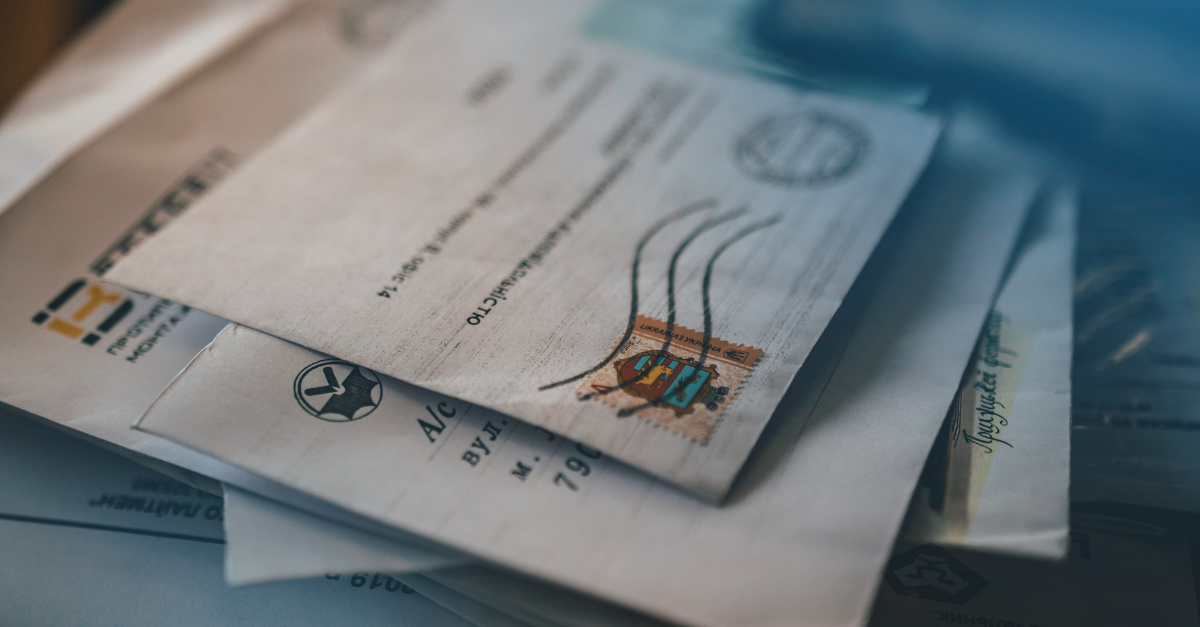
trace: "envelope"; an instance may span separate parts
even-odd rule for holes
[[[336,0],[300,3],[260,32],[240,31],[245,36],[222,55],[73,154],[36,185],[0,217],[0,402],[101,444],[177,478],[220,494],[220,480],[288,499],[289,493],[268,482],[130,427],[181,369],[217,334],[227,321],[170,301],[109,286],[101,280],[113,262],[157,234],[227,176],[238,164],[352,71],[371,58],[417,14],[398,5]],[[204,21],[175,24],[202,9],[237,24],[259,3],[233,6],[201,4],[191,8],[136,4],[101,27],[104,39],[83,45],[80,50],[110,50],[109,58],[150,53],[136,45],[141,37],[168,47],[197,45],[194,39],[163,41],[145,34],[143,19],[161,19],[150,33],[208,32],[214,24]],[[54,99],[66,90],[95,83],[99,99],[108,98],[107,66],[93,69],[71,56],[66,64],[72,70],[31,91],[28,102],[46,104],[45,119],[36,112],[14,118],[15,129],[32,120],[66,120],[70,111],[98,114],[87,88],[79,98]],[[412,563],[423,567],[459,563],[460,558],[413,552]],[[139,56],[126,77],[164,69]],[[23,162],[18,150],[5,151],[4,166]],[[268,81],[277,88],[246,99]]]
[[[778,402],[926,163],[940,125],[928,116],[867,101],[785,88],[768,82],[714,72],[588,39],[576,28],[591,3],[508,0],[476,6],[440,4],[414,23],[372,70],[329,100],[164,233],[118,265],[107,279],[221,316],[443,394],[541,426],[717,502],[724,497]],[[330,420],[356,420],[361,408],[332,403],[331,386],[305,380],[305,396],[313,413]]]
[[[963,546],[978,550],[1041,558],[1062,559],[1068,550],[1070,469],[1072,318],[1077,196],[1069,185],[1049,190],[1032,213],[1001,292],[977,344],[975,354],[922,477],[902,535],[912,542]]]
[[[815,351],[726,504],[715,508],[590,447],[495,412],[378,374],[373,370],[239,326],[228,327],[170,386],[137,426],[381,523],[473,554],[489,563],[669,621],[700,625],[856,625],[862,622],[930,446],[957,391],[1039,181],[1018,167],[1003,148],[975,125],[951,128],[946,144]],[[328,384],[367,398],[356,420],[330,420],[305,408],[306,390]]]
[[[95,446],[4,410],[0,412],[0,542],[6,566],[0,586],[4,599],[0,619],[6,625],[93,625],[210,627],[248,621],[267,627],[348,620],[357,624],[393,624],[396,620],[413,624],[450,627],[470,625],[385,573],[359,573],[231,591],[221,580],[223,502],[219,496],[207,494]]]
[[[1001,409],[1007,425],[998,426],[992,447],[978,438],[978,423],[959,424],[959,439],[983,454],[939,465],[956,446],[946,433],[935,445],[901,531],[902,541],[912,546],[928,544],[1039,558],[1065,558],[1069,547],[1068,484],[1071,327],[1071,303],[1077,197],[1070,185],[1049,188],[1030,214],[1003,287],[985,329],[1001,331],[993,356],[1004,355],[1007,361],[989,360],[990,337],[978,343],[969,372],[977,375],[975,366],[1022,369],[1022,376],[1012,377],[1017,402]],[[393,541],[227,486],[227,579],[233,586],[262,580],[303,578],[334,570],[385,571],[397,546]],[[551,612],[570,611],[574,620],[588,619],[598,624],[626,624],[646,617],[622,614],[611,606],[598,610],[593,601],[543,585],[534,592],[501,592],[493,576],[478,568],[457,568],[432,571],[426,576],[514,615],[536,611],[541,619],[562,625],[573,623]],[[925,481],[934,472],[953,473],[959,486],[947,490],[946,479]],[[931,507],[932,488],[940,483],[940,508]],[[967,377],[960,390],[974,390],[980,376]],[[1014,340],[1006,332],[1017,323],[1025,333]],[[551,609],[555,598],[561,598],[563,610]],[[528,605],[515,600],[530,596]],[[1008,400],[1014,393],[1000,392]]]

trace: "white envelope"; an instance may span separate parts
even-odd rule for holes
[[[1009,423],[997,437],[1011,444],[993,446],[994,459],[954,468],[982,487],[947,494],[949,509],[959,508],[967,515],[946,516],[929,508],[928,489],[919,487],[902,534],[909,545],[935,542],[943,546],[962,545],[979,550],[1038,557],[1063,557],[1067,553],[1069,528],[1067,507],[1070,388],[1071,319],[1076,199],[1070,188],[1061,187],[1044,196],[1031,214],[992,316],[1001,315],[1001,327],[1023,329],[1016,339],[1028,339],[1012,359],[1020,361],[1024,376],[1017,377],[1016,402],[1004,416]],[[388,563],[394,542],[239,491],[227,498],[230,546],[226,561],[228,580],[237,585],[267,572],[274,578],[300,578],[328,570],[379,570]],[[536,624],[577,625],[628,625],[636,622],[655,624],[653,620],[556,587],[471,566],[431,571],[425,576],[470,597]],[[976,361],[989,367],[986,341],[976,348]],[[1017,345],[1004,334],[999,345],[1007,358]],[[1021,608],[1019,586],[1008,601],[1015,608]],[[1024,566],[1013,560],[1006,568],[1018,574]],[[971,377],[965,384],[970,389],[979,377]]]
[[[278,20],[132,116],[68,159],[0,217],[0,354],[0,402],[61,425],[172,475],[219,493],[221,487],[209,477],[281,496],[277,487],[219,462],[129,428],[169,382],[227,323],[219,318],[168,301],[107,286],[100,280],[113,261],[163,229],[263,143],[380,50],[385,40],[403,29],[404,17],[417,18],[410,5],[339,0],[300,3]],[[372,30],[347,30],[347,23],[372,7],[393,20],[371,20]],[[428,552],[414,552],[412,564],[421,567],[459,563],[462,557],[442,556],[430,562]],[[270,80],[276,86],[248,100],[244,97]]]
[[[903,535],[912,542],[964,546],[980,550],[1044,558],[1061,558],[1066,554],[1069,529],[1072,321],[1077,198],[1068,187],[1049,192],[1033,211],[1005,283],[978,343],[973,364],[966,374],[958,401],[932,452],[923,483],[915,495]]]
[[[358,625],[412,624],[445,627],[464,627],[471,624],[446,612],[388,574],[366,573],[361,581],[349,573],[341,577],[232,590],[221,581],[223,501],[75,438],[0,410],[0,551],[4,556],[4,571],[0,576],[0,623],[6,626],[63,625],[120,625],[124,627],[222,627],[238,623],[267,627],[348,622]]]
[[[1068,470],[1071,330],[1070,325],[1075,231],[1076,196],[1065,186],[1048,194],[1034,207],[995,309],[1031,333],[1032,350],[1014,356],[1026,365],[1015,394],[1018,401],[1005,416],[1009,423],[997,437],[1009,443],[992,446],[995,459],[953,470],[967,473],[984,488],[946,495],[951,509],[961,508],[966,516],[949,517],[929,507],[929,488],[919,486],[902,532],[905,543],[959,545],[986,551],[1037,557],[1064,557],[1068,548]],[[299,579],[334,570],[386,571],[397,543],[227,486],[226,492],[229,547],[226,563],[228,582],[237,585],[267,579]],[[511,613],[536,611],[547,620],[569,623],[548,613],[553,596],[565,596],[570,611],[598,624],[628,624],[628,614],[615,618],[551,587],[539,591],[532,606],[512,601],[522,595],[500,593],[490,577],[481,579],[478,568],[433,571],[429,577]],[[976,350],[976,360],[988,360],[982,344]],[[977,378],[970,378],[965,387],[971,387]],[[1007,351],[1013,344],[1002,342]]]
[[[590,3],[540,0],[504,0],[477,6],[440,4],[410,28],[376,67],[325,103],[164,233],[137,250],[106,278],[189,305],[447,395],[500,411],[583,443],[713,501],[723,498],[775,407],[924,166],[939,129],[935,119],[911,111],[723,74],[588,39],[576,28]],[[310,396],[312,412],[352,421],[358,410],[331,404],[329,393]]]
[[[708,506],[598,452],[503,415],[419,388],[243,327],[230,327],[181,374],[139,423],[139,427],[368,517],[472,553],[495,563],[671,621],[703,625],[856,625],[864,622],[878,579],[932,441],[955,394],[1037,184],[1013,165],[1006,152],[969,124],[951,130],[946,145],[801,374],[726,506]],[[369,397],[366,414],[354,421],[324,421],[301,402],[310,383],[356,389]]]
[[[606,626],[663,625],[660,620],[557,586],[474,564],[451,565],[415,573],[409,572],[412,550],[408,545],[312,514],[227,485],[225,517],[227,534],[226,581],[234,586],[276,580],[304,579],[329,572],[393,572],[400,556],[405,582],[425,594],[428,585],[433,600],[440,603],[437,591],[444,589],[458,594],[447,602],[459,604],[464,598],[513,620],[520,620],[532,625],[581,626]],[[506,619],[486,616],[473,621],[502,622]]]

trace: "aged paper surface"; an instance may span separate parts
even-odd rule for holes
[[[1006,624],[1049,625],[1072,621],[1083,607],[1095,614],[1089,618],[1097,625],[1160,624],[1197,624],[1187,538],[1179,520],[1169,520],[1166,525],[1119,521],[1107,516],[1100,522],[1087,513],[1078,513],[1065,562],[1047,562],[995,556],[920,543],[901,541],[887,567],[870,622],[872,626],[969,624]],[[487,569],[467,567],[432,571],[421,578],[406,576],[405,581],[413,586],[427,577],[513,615],[536,613],[527,623],[563,627],[599,627],[659,624],[644,616],[621,613],[618,607],[595,605],[595,601],[563,589]],[[320,519],[290,508],[270,508],[279,519],[261,527],[239,526],[246,542],[256,541],[273,547],[271,552],[257,551],[256,560],[283,564],[292,560],[291,554],[311,552],[311,545],[281,544],[272,539],[271,530],[281,524],[304,527]],[[355,529],[340,526],[336,535],[320,538],[328,547],[337,546],[339,537],[356,536]],[[226,504],[226,520],[245,516],[244,502]],[[1130,599],[1158,599],[1153,604],[1130,604]],[[1101,601],[1094,599],[1096,589],[1106,590]],[[1077,597],[1081,591],[1091,596],[1085,599]]]
[[[508,414],[591,446],[714,501],[724,496],[779,400],[920,172],[939,129],[936,121],[916,113],[861,100],[795,91],[761,81],[721,74],[587,39],[576,28],[591,3],[508,0],[463,8],[437,3],[363,79],[340,92],[161,235],[115,267],[107,278],[233,320],[417,385]],[[579,395],[579,381],[613,364],[613,347],[631,339],[638,314],[663,322],[662,358],[671,353],[675,325],[762,353],[739,387],[723,400],[684,394],[678,428],[667,427],[670,401],[645,387],[639,404],[605,402],[608,394],[628,396],[627,385]],[[703,365],[679,378],[679,391],[698,383]]]
[[[360,16],[365,6],[390,7],[358,0],[301,2],[262,30],[256,32],[71,156],[0,216],[0,294],[0,402],[63,426],[177,476],[219,493],[219,484],[201,475],[262,489],[264,484],[245,473],[130,427],[172,379],[227,322],[171,301],[123,290],[101,281],[113,262],[162,231],[271,137],[352,71],[378,54],[388,37],[402,32],[403,22],[393,21],[391,31],[346,31],[347,17]],[[170,20],[191,18],[206,6],[228,21],[263,3],[235,7],[219,4],[187,8],[158,6],[156,33],[213,27],[208,22],[172,26]],[[30,93],[50,117],[59,101],[70,111],[78,100],[53,98],[70,88],[91,85],[86,64],[68,63],[69,75]],[[142,12],[117,14],[133,20],[120,27],[104,23],[105,40],[127,52],[145,35]],[[21,152],[6,143],[0,146],[0,171],[23,165]],[[246,99],[268,80],[276,88]],[[171,50],[192,40],[185,39],[166,44]],[[35,119],[36,110],[20,119]]]
[[[208,627],[249,623],[265,627],[349,623],[362,625],[393,624],[464,627],[470,624],[442,610],[386,574],[368,573],[359,581],[350,572],[337,579],[324,578],[231,591],[222,580],[222,500],[34,421],[0,409],[0,543],[5,568],[0,622],[8,626],[61,625],[120,625],[124,627]]]
[[[914,498],[903,534],[919,544],[930,542],[1032,556],[1064,556],[1068,548],[1067,464],[1055,453],[1066,445],[1068,426],[1072,262],[1074,250],[1076,199],[1072,193],[1060,191],[1043,198],[1034,211],[997,304],[1033,323],[1039,333],[1033,337],[1035,353],[1020,355],[1032,364],[1013,410],[1018,412],[1018,427],[1007,438],[1015,447],[1001,453],[1003,460],[995,470],[981,514],[976,506],[973,525],[950,525],[929,508],[928,497]],[[242,524],[229,537],[244,536],[243,545],[278,547],[273,553],[231,554],[227,566],[238,569],[271,567],[293,578],[306,574],[289,566],[299,553],[318,560],[362,534],[351,526],[332,525],[324,520],[290,508],[274,507],[263,510],[281,518],[278,523]],[[560,625],[597,625],[630,624],[629,616],[607,617],[593,610],[575,611],[587,600],[550,586],[530,592],[531,582],[497,582],[498,575],[482,569],[460,568],[430,572],[429,577],[499,608],[540,613]],[[283,524],[296,529],[312,526],[325,532],[302,543],[279,543],[274,529]],[[226,515],[231,521],[248,515],[244,503],[262,499],[248,495],[237,501],[227,500]],[[996,563],[1001,570],[1021,578],[1021,565]],[[571,621],[560,614],[546,616],[551,607],[559,607],[575,619]],[[1006,601],[1019,608],[1020,585]],[[514,600],[528,597],[537,602],[513,609]],[[368,557],[354,570],[371,570],[375,561]],[[505,594],[500,591],[515,585],[523,585],[521,594]],[[883,622],[892,610],[886,607],[875,620]],[[340,564],[346,555],[336,555],[327,564]],[[976,472],[967,477],[986,479],[989,473]],[[1046,567],[1029,566],[1036,574]],[[965,510],[965,499],[957,506]],[[885,585],[883,595],[892,594]]]
[[[233,585],[251,583],[246,574],[270,572],[272,579],[300,579],[331,572],[369,571],[392,572],[384,566],[394,563],[393,552],[401,551],[406,560],[412,549],[349,525],[341,524],[236,488],[229,488],[226,493],[225,513],[227,546],[226,561],[227,580]],[[425,594],[425,582],[435,583],[496,610],[536,626],[547,625],[562,627],[619,625],[623,627],[662,626],[662,622],[619,606],[554,585],[476,565],[440,567],[422,572],[405,574],[402,580]]]
[[[1068,549],[1069,519],[1068,510],[1071,386],[1072,320],[1071,296],[1074,274],[1077,198],[1069,188],[1060,188],[1046,195],[1033,211],[1010,273],[977,346],[974,367],[969,368],[957,401],[934,449],[902,534],[912,539],[1036,557],[1062,558]]]
[[[236,510],[239,514],[225,517],[226,545],[225,579],[232,586],[323,576],[327,573],[367,571],[387,573],[391,575],[455,566],[473,561],[464,555],[456,559],[442,552],[429,552],[309,514],[297,525],[289,516],[294,509],[226,484],[224,490],[226,512]],[[308,550],[294,550],[305,546]]]
[[[167,0],[128,0],[117,5],[100,23],[88,31],[6,112],[0,123],[0,153],[7,157],[0,169],[0,213],[74,152],[184,78],[277,17],[289,6],[289,0],[202,0],[186,2]]]
[[[332,385],[355,420],[325,420],[311,414],[296,398],[297,375],[330,357],[241,326],[228,329],[163,393],[138,426],[371,518],[495,562],[668,620],[699,625],[861,625],[930,446],[956,392],[1036,186],[977,132],[951,130],[948,145],[916,192],[814,354],[725,506],[712,507],[586,446],[506,416],[424,389],[351,365],[333,371],[333,381],[300,386],[300,394]]]

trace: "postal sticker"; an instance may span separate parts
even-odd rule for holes
[[[598,400],[618,409],[618,417],[634,416],[702,444],[706,443],[716,426],[719,418],[763,353],[761,349],[728,342],[714,337],[705,342],[704,334],[675,324],[668,338],[667,323],[638,314],[631,337],[620,348],[611,364],[590,374],[582,380],[577,390],[581,400]],[[615,343],[610,350],[618,349]]]

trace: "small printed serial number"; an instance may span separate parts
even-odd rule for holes
[[[385,591],[390,592],[400,591],[404,594],[412,594],[416,591],[390,576],[379,573],[371,573],[359,572],[353,574],[346,580],[352,587],[372,590],[381,588]],[[325,579],[342,581],[342,574],[326,574]]]

